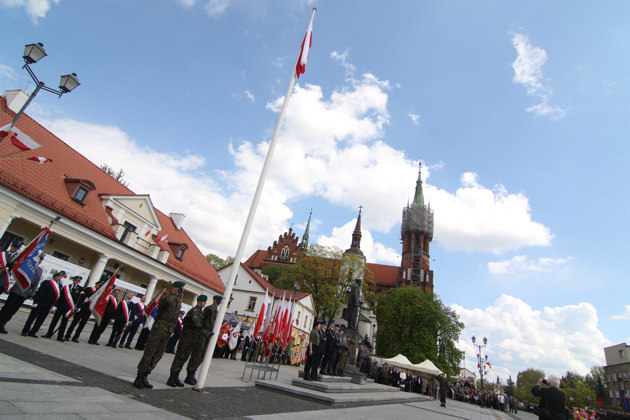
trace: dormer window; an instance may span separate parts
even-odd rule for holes
[[[185,252],[188,248],[188,246],[186,243],[172,242],[169,241],[168,244],[171,249],[171,251],[175,256],[175,258],[181,261]]]
[[[180,248],[177,252],[176,257],[178,260],[182,260],[185,250],[184,248]]]
[[[90,181],[86,179],[65,178],[64,181],[68,192],[73,201],[82,205],[84,205],[85,200],[89,193],[91,191],[95,190],[95,185]]]

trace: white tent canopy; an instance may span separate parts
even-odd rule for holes
[[[392,358],[388,359],[383,359],[382,362],[385,363],[395,366],[407,369],[412,369],[414,365],[403,355],[402,354],[398,354],[398,355]]]
[[[439,375],[444,373],[439,369],[428,359],[418,364],[414,365],[413,364],[414,369],[418,371],[432,375]]]

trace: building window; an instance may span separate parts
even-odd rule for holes
[[[52,254],[53,257],[60,259],[64,261],[68,261],[69,259],[69,255],[67,255],[58,251],[54,250]]]
[[[257,297],[250,297],[249,299],[248,308],[247,306],[247,311],[253,311],[255,310],[256,300],[257,302]]]
[[[184,248],[181,248],[177,251],[176,258],[181,261],[183,257],[185,250]]]
[[[87,190],[82,187],[78,187],[78,188],[73,197],[73,199],[81,203],[83,203],[84,200],[87,194]]]
[[[624,350],[619,350],[619,356],[622,360],[624,358],[625,354],[624,355]]]
[[[280,261],[288,261],[289,257],[290,251],[288,246],[285,246],[281,251],[280,257]]]
[[[119,241],[124,242],[126,237],[129,232],[135,232],[137,227],[126,221],[123,223],[124,229],[124,230]]]

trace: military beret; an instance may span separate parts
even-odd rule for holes
[[[334,325],[335,324],[335,320],[334,319],[330,319],[332,320],[329,320],[328,324],[330,325]]]
[[[213,300],[222,301],[223,297],[222,295],[214,295],[213,298]]]
[[[206,302],[208,298],[207,296],[202,294],[201,296],[200,294],[197,298],[198,301]]]
[[[82,280],[82,276],[79,276],[77,275],[70,278],[73,280],[75,279]]]
[[[313,326],[313,327],[317,326],[321,324],[322,323],[318,321],[314,321]]]
[[[172,287],[179,288],[183,287],[187,284],[183,281],[175,281],[172,285]]]

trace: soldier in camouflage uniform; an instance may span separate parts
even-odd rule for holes
[[[138,365],[138,373],[133,385],[138,388],[154,388],[148,381],[148,376],[162,357],[166,347],[169,338],[175,327],[180,310],[183,291],[185,284],[183,281],[177,281],[172,284],[171,293],[164,295],[159,302],[157,310],[157,314],[144,351],[143,356]]]
[[[173,387],[178,386],[183,387],[184,385],[179,379],[179,375],[185,362],[189,359],[187,368],[188,372],[185,382],[190,384],[190,378],[194,378],[194,373],[203,357],[202,349],[204,349],[206,340],[206,334],[203,329],[203,323],[204,319],[203,310],[207,301],[207,295],[200,295],[197,299],[197,305],[188,311],[183,320],[183,327],[180,340],[177,351],[171,366],[170,375],[166,385]]]
[[[199,352],[192,356],[187,366],[187,376],[184,382],[191,385],[195,385],[197,382],[195,375],[196,370],[202,362],[207,350],[217,312],[222,299],[222,295],[215,295],[213,298],[213,304],[209,307],[205,307],[203,311],[203,321],[202,326],[203,334],[205,339]]]

